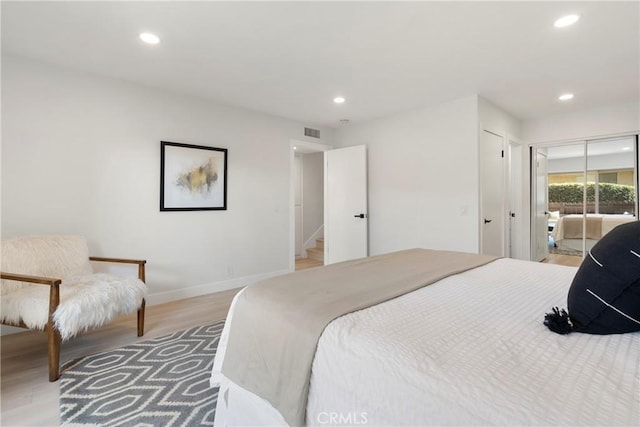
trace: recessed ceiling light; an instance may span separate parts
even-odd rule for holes
[[[293,149],[296,150],[297,150],[297,146],[294,146]]]
[[[336,97],[335,97],[333,101],[334,101],[334,103],[340,104],[345,102],[345,98],[340,96]]]
[[[566,101],[570,100],[574,98],[574,94],[570,93],[569,93],[558,96],[560,97],[557,98],[562,101]]]
[[[575,24],[580,18],[580,16],[576,14],[572,14],[560,18],[555,21],[554,24],[555,27],[558,28],[566,27]]]
[[[141,33],[139,36],[142,41],[148,44],[159,44],[160,40],[159,37],[153,34],[149,33]]]
[[[623,147],[622,150],[627,151],[633,149],[630,147]]]

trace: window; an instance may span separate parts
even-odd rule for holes
[[[635,214],[635,189],[633,184],[634,168],[627,169],[591,171],[587,173],[587,199],[586,212],[600,214]],[[550,173],[548,177],[549,189],[549,211],[558,211],[562,214],[584,214],[583,194],[584,190],[584,173]]]

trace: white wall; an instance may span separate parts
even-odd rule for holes
[[[324,152],[302,154],[303,170],[303,242],[305,242],[313,236],[323,224],[324,208]],[[315,245],[311,243],[311,248]]]
[[[534,119],[524,121],[522,135],[524,140],[531,144],[543,142],[562,141],[591,138],[629,132],[636,132],[640,130],[640,104],[633,103],[614,105],[596,109]]]
[[[478,232],[478,119],[477,96],[455,100],[432,108],[426,108],[360,124],[353,124],[335,131],[336,145],[342,147],[364,144],[368,147],[369,222],[370,255],[416,247],[477,252],[479,247]]]
[[[487,100],[481,97],[478,97],[478,113],[481,129],[486,130],[505,137],[511,137],[511,139],[519,140],[522,130],[522,125],[521,121],[513,116],[509,113]]]
[[[2,57],[2,237],[36,233],[77,233],[87,236],[92,254],[105,256],[147,258],[147,277],[151,292],[151,304],[243,285],[259,277],[288,271],[290,264],[290,138],[303,139],[304,124],[127,83],[77,72],[19,58]],[[228,211],[159,212],[160,140],[228,148]],[[323,135],[332,135],[330,130],[322,129]]]

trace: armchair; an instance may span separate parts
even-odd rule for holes
[[[0,292],[1,306],[0,323],[13,326],[46,331],[48,340],[49,381],[55,381],[59,378],[60,344],[84,331],[102,326],[119,315],[131,313],[137,310],[137,325],[138,337],[144,334],[145,299],[147,288],[145,281],[145,260],[95,257],[90,257],[86,240],[80,236],[47,235],[43,236],[31,236],[2,240],[2,262]],[[94,272],[90,261],[138,264],[138,277],[118,277],[113,275]]]

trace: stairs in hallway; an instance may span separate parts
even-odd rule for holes
[[[316,241],[316,245],[314,248],[310,248],[306,250],[307,252],[307,257],[321,262],[324,263],[324,238],[317,238]]]

